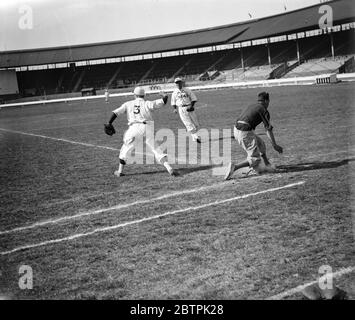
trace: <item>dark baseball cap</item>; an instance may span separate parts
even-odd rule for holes
[[[269,93],[265,92],[262,92],[258,94],[258,101],[261,101],[270,100],[269,97]]]

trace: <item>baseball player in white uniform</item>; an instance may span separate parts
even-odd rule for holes
[[[107,88],[106,88],[104,93],[105,97],[105,102],[108,103],[109,101],[109,92]]]
[[[152,111],[161,107],[166,104],[168,100],[168,96],[164,94],[162,98],[152,101],[145,100],[145,93],[144,89],[140,87],[136,87],[134,90],[135,99],[124,103],[122,106],[114,110],[108,125],[113,128],[112,124],[117,116],[126,113],[127,115],[129,129],[125,133],[123,139],[123,144],[120,150],[119,159],[120,162],[118,170],[114,172],[115,176],[119,177],[123,175],[123,168],[126,163],[128,154],[134,147],[137,140],[146,137],[146,144],[153,153],[156,159],[166,168],[170,175],[176,176],[177,172],[171,167],[167,161],[167,154],[164,153],[159,146],[155,146],[154,136],[154,132],[150,132],[150,130],[155,130],[153,126],[148,124],[153,122]]]
[[[196,134],[200,126],[198,120],[197,116],[194,110],[194,106],[197,101],[196,95],[189,89],[185,87],[181,78],[176,78],[174,82],[175,82],[177,88],[173,91],[171,99],[171,104],[174,109],[174,112],[177,112],[178,107],[179,114],[182,121],[185,126],[187,131],[190,133],[193,140],[199,143],[201,143],[200,137]]]

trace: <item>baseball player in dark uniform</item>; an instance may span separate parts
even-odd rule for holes
[[[263,92],[258,95],[258,102],[247,107],[240,115],[235,124],[234,133],[235,138],[247,153],[247,160],[237,164],[231,162],[228,167],[225,177],[225,180],[229,180],[236,170],[246,167],[250,167],[258,173],[265,172],[274,172],[275,170],[271,165],[266,154],[266,147],[264,142],[254,131],[257,126],[261,123],[263,123],[265,127],[267,135],[271,142],[274,149],[279,153],[283,153],[283,148],[277,144],[274,137],[270,120],[270,115],[267,109],[270,101],[269,94],[265,92]],[[265,167],[261,170],[260,165],[261,159],[265,162]]]

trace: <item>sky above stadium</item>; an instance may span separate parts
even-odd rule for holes
[[[0,0],[0,51],[62,46],[120,40],[158,35],[192,30],[239,22],[285,12],[319,3],[321,0]]]

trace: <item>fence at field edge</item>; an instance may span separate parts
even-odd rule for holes
[[[229,83],[194,86],[189,87],[192,90],[211,90],[215,89],[238,88],[266,87],[290,85],[312,85],[317,83],[317,78],[324,76],[325,75],[316,75],[314,76],[282,79],[262,80],[243,82],[235,82]],[[86,101],[96,99],[104,99],[106,95],[98,95],[94,96],[76,97],[68,98],[54,99],[33,101],[27,102],[13,103],[0,105],[0,108],[20,106],[25,106],[64,102],[79,101],[83,100]],[[157,89],[152,90],[148,87],[143,86],[146,90],[146,94],[154,94],[163,91],[167,93],[170,93],[175,89],[167,87],[163,84],[153,86]],[[337,74],[336,76],[338,81],[355,81],[355,73],[351,73],[347,74]],[[120,97],[133,95],[132,91],[131,92],[115,93],[110,94],[110,97]]]

